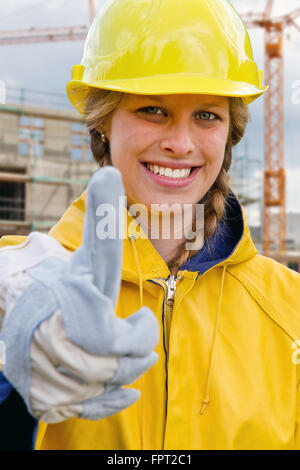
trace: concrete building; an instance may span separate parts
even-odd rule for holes
[[[1,105],[0,110],[0,235],[7,234],[28,234],[31,230],[48,231],[60,217],[71,202],[83,192],[91,175],[97,167],[93,160],[89,147],[89,138],[85,123],[81,116],[75,111],[63,111],[25,106],[19,107],[15,105]]]

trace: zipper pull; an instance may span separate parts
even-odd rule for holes
[[[176,282],[177,280],[174,275],[170,275],[168,279],[166,280],[167,290],[167,296],[166,301],[168,305],[169,305],[174,302],[176,290]]]

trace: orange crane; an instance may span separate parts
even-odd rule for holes
[[[32,28],[25,30],[6,30],[0,31],[0,45],[28,44],[29,43],[54,42],[60,41],[81,40],[85,40],[88,32],[89,26],[85,25],[80,25],[82,26],[47,28]],[[95,16],[95,11],[94,0],[88,0],[89,18],[91,24]]]
[[[82,26],[47,28],[40,29],[36,28],[31,28],[27,30],[14,30],[0,31],[0,45],[8,45],[23,44],[34,43],[53,42],[62,41],[81,40],[85,40],[89,28],[85,25]]]
[[[265,32],[265,81],[271,87],[265,96],[265,150],[264,173],[264,198],[262,219],[263,223],[262,231],[263,255],[272,256],[285,262],[286,249],[286,179],[284,157],[284,68],[283,45],[285,27],[293,25],[300,31],[300,26],[294,21],[300,14],[300,7],[288,14],[279,17],[271,18],[271,14],[274,0],[267,0],[264,14],[255,14],[249,13],[242,17],[247,27],[263,27]]]
[[[286,179],[284,161],[284,96],[283,77],[284,73],[283,54],[283,41],[285,27],[293,25],[300,31],[300,26],[294,21],[300,14],[300,7],[288,14],[273,18],[271,16],[274,0],[267,0],[264,12],[260,14],[249,13],[241,16],[247,28],[262,27],[265,31],[265,82],[271,87],[265,96],[265,148],[264,171],[264,197],[262,218],[263,222],[262,238],[263,242],[263,254],[275,257],[284,261],[286,252]],[[0,45],[24,44],[28,43],[79,40],[85,40],[89,28],[85,25],[81,26],[38,29],[32,28],[28,30],[6,31],[0,31]],[[90,21],[94,18],[95,12],[93,0],[88,0]]]

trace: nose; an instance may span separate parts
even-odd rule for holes
[[[195,147],[192,139],[190,127],[188,123],[178,123],[169,127],[164,136],[160,142],[160,147],[163,153],[168,156],[177,157],[181,157],[190,156],[193,152]]]

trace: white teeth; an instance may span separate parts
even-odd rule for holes
[[[182,169],[183,175],[183,177],[188,177],[191,171],[191,169],[184,169],[183,171]]]
[[[191,171],[191,168],[181,169],[177,169],[173,170],[170,168],[161,167],[157,165],[149,164],[147,163],[146,165],[148,169],[152,172],[161,176],[166,176],[170,178],[186,178],[190,175]]]

